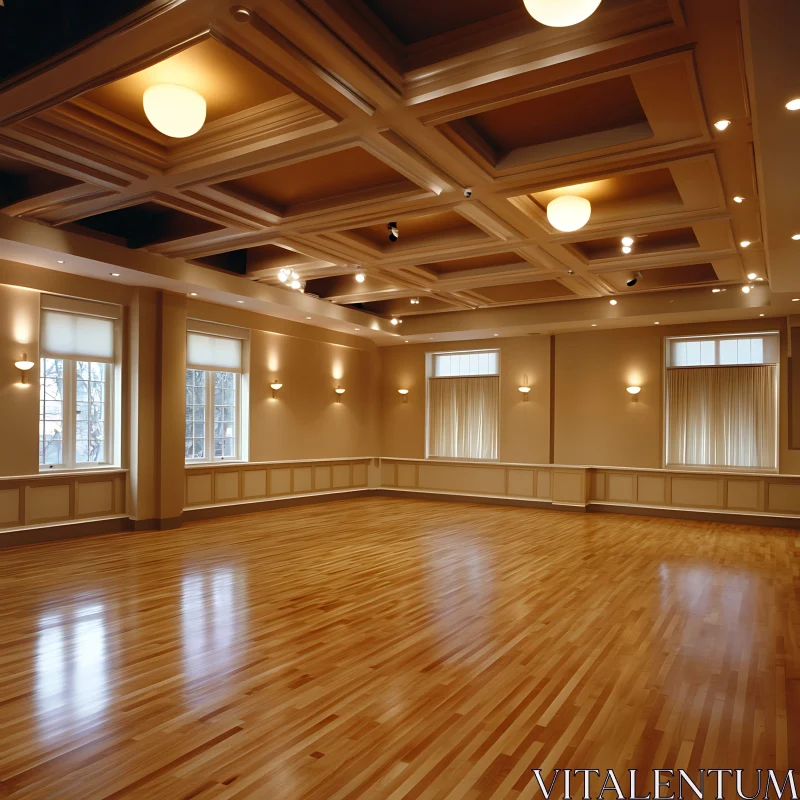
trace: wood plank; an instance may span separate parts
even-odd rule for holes
[[[191,524],[177,531],[111,535],[7,550],[0,563],[2,692],[0,696],[0,796],[22,800],[62,798],[279,798],[283,800],[342,800],[352,798],[510,798],[538,796],[531,767],[650,769],[656,767],[711,768],[727,762],[748,771],[764,765],[785,769],[800,758],[797,631],[800,554],[795,537],[782,531],[721,524],[387,498],[339,501]]]

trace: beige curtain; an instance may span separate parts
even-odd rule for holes
[[[497,459],[499,416],[499,376],[481,377],[433,378],[429,379],[429,452],[431,456],[460,458]]]
[[[676,465],[715,466],[775,469],[776,465],[776,370],[774,366],[744,366],[667,369],[668,443],[668,463]]]

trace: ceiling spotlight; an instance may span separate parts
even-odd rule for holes
[[[65,263],[64,260],[57,260],[58,265],[59,264],[63,264]]]
[[[745,198],[741,196],[734,196],[733,199],[735,203],[739,204],[743,203]]]
[[[750,272],[747,276],[749,280],[755,280],[757,277],[756,273]]]
[[[800,241],[800,234],[795,234],[790,238],[795,241]]]
[[[713,288],[712,291],[712,293],[720,293],[721,291],[721,289],[719,288]]]
[[[621,241],[622,245],[628,247],[632,246],[634,242],[633,238],[629,236],[624,236]]]
[[[744,240],[739,243],[742,248],[746,248],[750,246],[751,242],[748,240]]]
[[[301,287],[301,283],[299,280],[295,279],[296,280],[292,280],[290,284],[289,283],[291,289],[295,290],[299,290]]]
[[[203,126],[206,116],[206,101],[199,93],[187,87],[174,84],[159,84],[147,88],[143,95],[143,105],[145,114],[152,125],[160,132],[172,138],[185,138],[196,134]]]
[[[588,222],[591,216],[591,204],[589,200],[577,196],[565,195],[554,199],[547,205],[547,214],[548,220],[553,227],[562,232],[572,232],[583,228]]]
[[[389,241],[393,243],[399,240],[399,230],[396,222],[390,222],[387,227],[389,232]]]
[[[741,288],[742,293],[749,294],[750,292],[752,287],[748,285],[746,285]]]
[[[188,294],[190,295],[188,296],[192,297],[196,297],[198,296],[196,292],[192,292]]]
[[[800,302],[800,298],[792,298],[792,302]]]
[[[281,269],[278,274],[278,278],[282,283],[286,283],[290,275],[290,271],[287,269]]]
[[[419,298],[410,298],[410,303],[413,305],[418,305],[421,303],[420,302]]]
[[[313,318],[309,316],[308,317],[307,315],[306,320],[310,320]]]
[[[568,27],[580,23],[589,17],[600,5],[601,0],[524,0],[525,7],[529,14],[538,22],[549,27]]]
[[[760,313],[759,315],[760,317],[764,317],[765,315],[764,313]]]
[[[366,276],[364,272],[360,271],[355,274],[355,278],[356,282],[360,283],[364,283]]]
[[[609,301],[610,305],[615,306],[617,305],[617,301],[616,299],[612,299]]]
[[[113,272],[109,274],[111,275],[109,276],[116,277],[120,277],[120,273]]]
[[[244,300],[237,300],[237,303],[240,304],[244,304]]]
[[[717,130],[722,131],[726,130],[730,125],[731,121],[727,119],[722,119],[715,122],[714,126]]]
[[[632,248],[629,246],[623,246],[621,251],[625,254],[629,254],[632,252]]]
[[[396,326],[399,322],[397,318],[392,318],[390,321],[392,325]]]
[[[628,287],[632,287],[636,285],[638,281],[638,279],[642,277],[642,272],[636,272],[634,277],[627,281],[626,284]]]
[[[791,111],[795,111],[800,110],[800,98],[795,98],[786,103],[786,109]]]
[[[656,321],[652,324],[656,325],[660,325],[660,322],[658,321]]]

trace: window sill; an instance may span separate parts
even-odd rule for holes
[[[39,469],[39,475],[81,475],[85,472],[127,472],[128,470],[122,467],[118,467],[113,464],[99,464],[95,467],[54,467],[51,469]]]
[[[101,465],[103,466],[79,468],[57,468],[41,470],[36,474],[29,476],[19,476],[22,477],[46,477],[50,475],[62,477],[77,476],[89,474],[128,473],[129,469],[111,465]]]
[[[229,465],[242,465],[250,463],[250,462],[239,459],[232,459],[228,460],[200,461],[185,461],[185,467],[190,468],[194,467],[201,468]]]
[[[455,462],[480,463],[493,464],[497,464],[499,461],[498,457],[489,459],[472,458],[452,457],[426,456],[424,460],[428,461],[448,463]]]
[[[689,465],[675,464],[667,464],[663,467],[663,471],[670,471],[701,474],[708,473],[716,475],[725,474],[735,474],[755,476],[764,475],[776,475],[780,474],[777,467],[769,468],[725,466]]]

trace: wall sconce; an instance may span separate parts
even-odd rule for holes
[[[20,360],[15,362],[15,367],[20,370],[21,374],[20,384],[27,384],[27,372],[35,366],[35,362],[27,360],[27,353],[22,353],[22,360]]]
[[[282,388],[283,384],[278,382],[274,382],[270,384],[270,386],[273,392],[272,397],[275,398],[277,397],[277,392]]]
[[[627,386],[626,390],[632,397],[632,402],[638,402],[638,396],[641,391],[641,387],[637,386]]]
[[[528,397],[532,387],[526,386],[517,387],[519,391],[523,396],[523,401],[528,401]]]
[[[406,403],[407,401],[407,397],[409,393],[409,389],[398,389],[398,393],[402,396],[402,402]]]
[[[335,402],[341,403],[341,396],[345,393],[346,389],[339,387],[335,388],[335,392],[337,396],[337,401]]]

